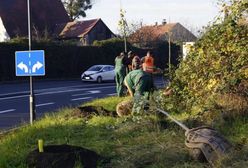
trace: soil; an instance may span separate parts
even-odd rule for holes
[[[109,111],[100,106],[85,106],[81,107],[78,107],[77,110],[76,109],[72,115],[78,117],[90,118],[94,115],[98,115],[109,116],[116,117],[117,115],[117,113],[113,111]]]
[[[103,160],[103,157],[102,157],[95,152],[81,147],[66,145],[52,145],[48,146],[44,146],[44,152],[40,153],[37,149],[29,153],[27,157],[27,163],[29,168],[74,168],[75,165],[82,165],[78,167],[91,168],[96,168],[98,163],[102,160]]]

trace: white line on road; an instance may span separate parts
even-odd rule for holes
[[[35,94],[35,96],[47,95],[54,94],[63,93],[72,92],[83,91],[87,90],[88,92],[88,90],[99,89],[103,89],[112,88],[116,86],[111,85],[113,86],[106,86],[94,88],[95,87],[89,88],[73,89],[68,90],[56,91],[47,92]],[[1,98],[0,99],[1,100],[15,99],[18,98],[29,97],[29,95],[23,95],[21,96],[16,96]]]
[[[36,107],[45,106],[56,104],[53,102],[51,102],[49,103],[37,104]]]
[[[110,84],[108,83],[104,84],[99,84],[101,85],[97,84],[93,84],[83,85],[84,84],[80,85],[75,85],[60,87],[48,88],[36,90],[33,91],[37,92],[43,91],[56,90],[60,89],[64,90],[70,88],[85,87],[85,88],[89,87],[98,86],[115,86],[115,84],[113,83]]]
[[[21,96],[14,96],[10,97],[0,98],[0,100],[5,100],[18,98],[29,97],[29,95],[23,95]]]
[[[115,84],[110,84],[106,83],[108,84],[99,84],[101,85],[97,84],[81,85],[75,85],[60,87],[47,88],[41,89],[35,89],[34,92],[37,93],[48,91],[57,90],[65,90],[71,88],[73,88],[82,87],[82,86],[86,88],[86,87],[101,86],[115,86]],[[0,94],[0,96],[7,96],[15,94],[28,94],[31,92],[29,91],[22,91],[18,92],[14,92],[4,93]]]
[[[101,93],[101,91],[99,90],[92,90],[94,91],[89,91],[89,93],[84,93],[71,95],[74,97],[77,96],[81,96],[93,94]]]
[[[94,89],[103,89],[112,88],[116,86],[104,86],[106,87],[101,87],[93,88],[95,87],[91,88],[85,88],[77,89],[65,90],[61,91],[47,92],[36,94],[36,96],[41,95],[55,94],[60,93],[72,92],[81,91],[89,90]]]
[[[93,91],[88,91],[93,94],[100,93],[102,92],[99,90],[91,90]]]
[[[81,94],[75,94],[71,96],[73,97],[80,96],[91,95],[93,93],[83,93]]]
[[[12,112],[16,110],[17,109],[10,109],[8,110],[0,111],[0,114]]]
[[[12,92],[0,94],[1,97],[6,96],[12,95],[15,94],[13,95],[18,94],[29,94],[29,91],[21,91],[19,92]]]
[[[80,100],[91,99],[93,97],[85,97],[81,98],[71,99],[71,101],[76,101]]]
[[[110,94],[106,94],[109,96],[115,96],[116,94],[117,93],[114,93]]]

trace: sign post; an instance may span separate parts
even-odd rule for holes
[[[45,74],[45,65],[44,50],[35,50],[31,51],[17,51],[15,52],[16,76],[30,76],[30,95],[29,99],[30,105],[30,124],[31,122],[31,125],[36,118],[35,111],[35,103],[33,89],[33,84],[32,77],[35,76],[44,76]]]
[[[30,95],[29,99],[30,105],[30,124],[33,124],[33,121],[36,119],[35,106],[33,91],[33,83],[32,76],[30,76]],[[31,24],[30,9],[30,0],[27,0],[27,4],[28,16],[28,32],[29,46],[29,50],[30,52],[32,48],[31,45]]]
[[[45,65],[44,50],[32,50],[31,39],[32,41],[31,32],[31,28],[30,9],[30,0],[27,0],[27,4],[28,24],[28,32],[29,46],[29,50],[27,51],[15,51],[15,56],[16,76],[29,76],[30,78],[30,94],[29,98],[30,116],[30,124],[33,124],[33,122],[36,118],[35,105],[35,99],[33,85],[33,76],[44,76],[45,74]]]

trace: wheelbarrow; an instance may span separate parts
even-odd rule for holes
[[[219,160],[227,155],[230,150],[232,146],[228,141],[215,130],[213,128],[205,126],[197,127],[198,128],[189,129],[187,126],[180,122],[175,119],[166,112],[162,110],[157,108],[159,112],[164,114],[174,122],[186,131],[185,134],[186,137],[185,144],[190,150],[190,153],[194,159],[201,161],[206,161],[213,165]]]

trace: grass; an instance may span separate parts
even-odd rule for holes
[[[76,117],[72,115],[76,109],[66,108],[57,113],[48,114],[43,118],[35,123],[31,126],[24,127],[0,137],[0,168],[26,168],[26,157],[28,153],[36,148],[38,139],[43,139],[45,145],[66,144],[81,146],[95,151],[101,155],[111,159],[109,163],[98,167],[125,168],[159,168],[172,167],[176,168],[197,167],[209,167],[208,163],[200,163],[191,159],[188,150],[184,144],[184,131],[174,124],[167,120],[166,123],[166,128],[162,127],[156,116],[152,115],[145,116],[136,123],[131,118],[125,117],[121,118],[106,116],[94,116],[89,119]],[[248,167],[248,117],[242,117],[219,126],[216,128],[234,144],[236,149],[229,159],[219,165],[219,167]],[[108,97],[110,98],[100,99],[84,104],[87,105],[101,106],[110,111],[114,111],[116,104],[125,98]],[[188,115],[182,115],[182,119],[187,119]]]

